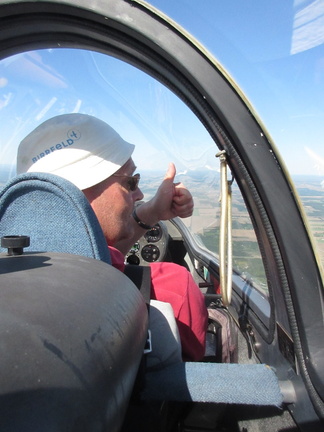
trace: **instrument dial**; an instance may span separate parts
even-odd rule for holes
[[[144,260],[148,262],[153,262],[157,261],[160,255],[160,251],[158,247],[154,245],[150,244],[148,244],[142,248],[141,255]]]
[[[162,237],[162,230],[160,226],[160,225],[157,224],[148,231],[146,233],[144,236],[145,240],[149,243],[154,243],[159,241]]]

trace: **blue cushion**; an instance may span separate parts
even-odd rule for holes
[[[25,251],[58,252],[69,253],[98,259],[110,264],[110,254],[100,225],[89,203],[83,193],[71,183],[55,175],[43,173],[27,173],[16,176],[4,187],[0,194],[0,236],[19,235],[26,235],[30,237],[30,247]]]

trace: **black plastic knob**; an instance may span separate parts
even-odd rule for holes
[[[23,254],[23,250],[24,248],[29,246],[30,244],[30,238],[29,236],[19,235],[11,235],[9,236],[5,236],[1,237],[1,247],[3,248],[7,248],[8,250],[8,255],[12,256],[13,255],[19,255]]]

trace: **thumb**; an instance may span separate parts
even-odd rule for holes
[[[167,172],[166,173],[164,178],[165,180],[167,179],[172,181],[172,183],[174,179],[176,174],[176,169],[174,163],[170,162],[172,163],[169,163]]]

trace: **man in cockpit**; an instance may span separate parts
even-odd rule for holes
[[[163,180],[154,197],[150,200],[138,206],[134,205],[143,199],[143,194],[138,186],[140,175],[136,173],[136,166],[131,156],[135,146],[125,141],[106,123],[94,117],[83,114],[68,114],[55,117],[46,121],[29,134],[20,144],[17,159],[17,173],[30,172],[49,172],[65,178],[82,190],[90,203],[98,219],[109,247],[113,266],[124,271],[124,257],[134,243],[149,229],[161,220],[167,220],[178,216],[184,218],[190,216],[193,211],[193,200],[191,194],[182,183],[174,183],[176,171],[174,164],[170,164]],[[182,350],[183,360],[201,360],[204,354],[207,323],[207,312],[202,294],[189,273],[184,267],[171,263],[151,263],[151,298],[171,304],[177,323],[180,335]]]

